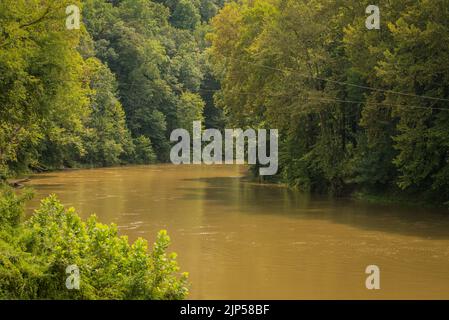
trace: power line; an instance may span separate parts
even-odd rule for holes
[[[406,108],[417,109],[434,110],[449,111],[449,109],[445,108],[431,107],[418,106],[410,105],[406,105],[392,104],[380,102],[367,102],[348,100],[333,99],[327,98],[305,98],[311,100],[323,101],[336,102],[354,104],[378,105],[383,106],[391,107]]]
[[[449,111],[449,108],[427,107],[423,106],[409,105],[391,104],[383,102],[375,102],[363,101],[347,100],[332,98],[307,97],[306,97],[305,98],[306,100],[317,101],[334,102],[354,104],[375,105],[390,107],[407,108],[413,109],[436,110],[445,111]],[[239,92],[233,92],[233,94],[242,95],[260,95],[260,93],[250,92],[243,93]],[[199,91],[213,92],[217,92],[221,90],[203,89],[199,89]],[[289,97],[289,95],[269,95],[269,97]]]
[[[265,65],[239,59],[230,57],[230,59],[256,66],[284,73],[291,72],[296,74],[302,77],[310,79],[310,78],[322,81],[324,81],[341,85],[349,86],[357,88],[364,89],[372,91],[405,96],[432,100],[449,102],[449,99],[443,98],[434,97],[422,95],[417,95],[409,93],[383,89],[367,86],[359,85],[351,83],[335,80],[330,79],[311,75],[306,75],[292,69],[281,69]]]

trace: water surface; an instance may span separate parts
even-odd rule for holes
[[[243,178],[245,166],[185,166],[159,165],[87,170],[77,170],[36,175],[28,185],[35,187],[36,196],[29,206],[30,211],[38,206],[38,200],[55,192],[64,204],[75,207],[84,218],[95,212],[102,223],[117,223],[121,234],[129,236],[130,241],[142,236],[153,243],[157,230],[167,229],[172,240],[171,250],[177,252],[182,270],[190,273],[191,299],[388,299],[449,299],[449,212],[430,209],[405,208],[399,206],[366,204],[345,199],[335,200],[308,197],[282,187],[258,184]],[[365,267],[373,264],[379,266],[381,271],[381,290],[370,291],[365,288]]]

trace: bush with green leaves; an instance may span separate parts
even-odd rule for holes
[[[135,149],[135,153],[133,161],[138,164],[148,164],[155,163],[157,159],[156,153],[154,151],[151,140],[147,137],[142,135],[134,139]]]
[[[166,254],[170,239],[164,230],[159,232],[151,251],[146,240],[140,238],[130,245],[127,237],[118,235],[117,226],[100,224],[95,216],[91,216],[87,221],[83,221],[72,208],[66,209],[54,195],[42,200],[40,207],[28,221],[20,223],[16,223],[23,211],[23,199],[8,191],[3,192],[0,204],[0,213],[6,218],[1,220],[0,233],[0,299],[7,299],[183,299],[188,295],[187,273],[180,274],[175,253]],[[80,271],[80,290],[70,290],[66,288],[66,268],[70,265],[77,265]]]

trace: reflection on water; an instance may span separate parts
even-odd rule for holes
[[[449,298],[449,213],[433,210],[366,204],[345,200],[333,200],[305,196],[282,187],[256,184],[242,178],[245,168],[241,166],[183,166],[161,165],[72,171],[39,175],[28,184],[36,189],[36,197],[30,205],[30,211],[38,206],[38,199],[55,192],[65,205],[75,206],[84,218],[95,212],[102,223],[117,223],[122,234],[127,234],[132,241],[141,236],[153,241],[157,230],[167,229],[173,241],[172,250],[178,252],[182,270],[189,271],[192,284],[190,299],[283,299],[410,298]],[[381,272],[381,291],[368,291],[365,287],[365,267],[372,264],[379,265]]]

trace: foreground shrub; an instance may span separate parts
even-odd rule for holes
[[[67,209],[57,200],[56,195],[42,200],[40,207],[30,219],[16,227],[0,233],[0,298],[5,299],[184,299],[188,293],[186,272],[180,275],[175,253],[169,255],[165,252],[171,241],[165,231],[160,231],[150,252],[146,240],[140,239],[130,245],[126,236],[119,237],[116,225],[105,225],[98,222],[94,215],[85,222],[78,216],[73,208]],[[80,290],[69,290],[66,286],[67,273],[66,268],[70,265],[76,265],[80,272]]]

